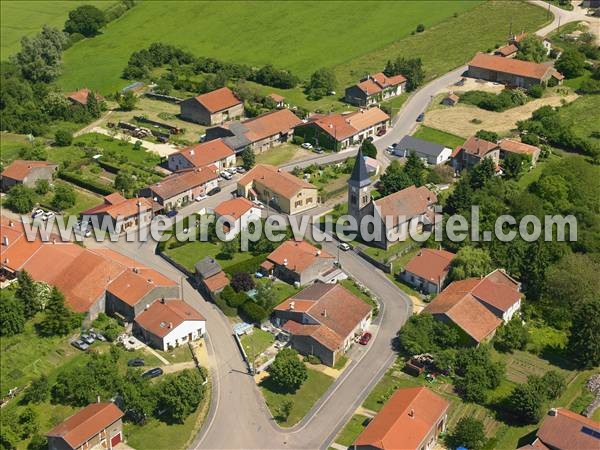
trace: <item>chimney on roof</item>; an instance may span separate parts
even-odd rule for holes
[[[295,308],[295,301],[291,301],[289,305],[289,308],[292,312]]]
[[[165,299],[163,296],[160,301],[162,304],[165,304]]]
[[[146,312],[149,308],[149,304],[147,304],[144,306],[144,309]]]
[[[320,256],[321,254],[321,250],[317,250],[316,252],[316,256]]]
[[[2,243],[4,246],[8,246],[9,244],[9,240],[8,236],[4,235],[6,236],[3,236]]]
[[[288,259],[286,258],[284,258],[283,263],[284,266],[287,266],[288,264]]]
[[[408,415],[410,416],[408,417],[414,418],[415,416],[414,408],[413,410],[412,407],[409,411]]]
[[[327,312],[325,308],[322,313],[323,317],[327,318]]]
[[[557,416],[558,411],[557,408],[551,408],[548,413],[548,415],[552,416],[553,417]]]
[[[194,150],[192,150],[194,149],[190,150],[190,155],[192,155],[193,156],[194,154]]]
[[[168,324],[168,328],[171,329],[173,328],[173,326],[172,322],[169,322]]]
[[[133,266],[132,271],[137,274],[138,272],[139,274],[139,272],[138,268],[134,267]]]
[[[9,222],[9,227],[12,227],[10,228],[14,227],[14,223],[11,219]]]

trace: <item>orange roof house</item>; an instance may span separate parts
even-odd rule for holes
[[[469,76],[490,81],[499,82],[511,86],[527,88],[534,84],[546,83],[553,77],[556,82],[560,82],[564,77],[558,72],[551,65],[519,60],[512,58],[508,58],[501,56],[478,53],[469,63]]]
[[[355,449],[406,450],[419,450],[423,448],[432,448],[441,432],[445,432],[449,402],[425,387],[399,388],[353,443]]]
[[[83,106],[87,106],[88,98],[89,94],[93,91],[87,88],[84,88],[77,91],[66,93],[65,96],[71,103]],[[98,101],[102,101],[105,99],[100,95],[96,93],[96,98]]]
[[[268,255],[266,260],[261,267],[264,271],[278,278],[291,284],[296,283],[300,285],[305,285],[314,281],[322,274],[332,268],[335,259],[332,255],[313,246],[305,241],[287,240],[277,247],[273,252]]]
[[[227,87],[224,87],[195,97],[196,101],[201,104],[212,113],[224,110],[233,106],[240,104],[241,100]]]
[[[145,198],[135,198],[127,199],[117,192],[104,197],[104,202],[81,213],[82,216],[86,216],[91,219],[93,216],[97,222],[101,227],[106,219],[113,228],[115,233],[119,233],[129,228],[149,223],[155,211],[159,210],[161,206],[154,203],[151,199]]]
[[[278,108],[281,108],[285,106],[284,101],[285,103],[285,97],[275,93],[272,93],[267,96],[267,97],[274,101],[275,103]]]
[[[207,296],[214,299],[216,294],[222,291],[229,283],[229,279],[223,271],[219,263],[212,257],[207,256],[195,264],[195,277],[198,281],[198,285]]]
[[[183,149],[178,152],[169,155],[168,162],[169,169],[175,172],[180,170],[194,168],[200,168],[211,165],[215,165],[220,170],[226,167],[234,166],[235,162],[235,154],[232,149],[225,144],[222,139],[216,139],[211,141],[205,142],[189,147]]]
[[[424,248],[407,263],[401,275],[402,279],[418,289],[428,293],[439,293],[442,287],[450,269],[450,265],[455,255],[455,254],[442,250]]]
[[[498,327],[504,322],[508,322],[520,308],[521,302],[520,284],[510,277],[504,271],[497,269],[481,279],[472,278],[453,282],[440,293],[423,311],[431,314],[439,320],[453,323],[465,332],[474,342],[479,343],[492,337]]]
[[[507,154],[512,153],[516,154],[525,155],[532,159],[531,160],[532,165],[535,165],[540,156],[541,150],[539,147],[527,144],[517,141],[510,139],[503,139],[499,142],[500,152],[500,156],[502,159],[506,157]]]
[[[101,446],[103,442],[105,447],[111,448],[123,440],[122,423],[123,412],[113,403],[93,403],[80,410],[55,427],[46,434],[48,441],[49,450],[68,449],[80,449],[86,444],[91,448],[97,445]]]
[[[368,75],[355,85],[346,88],[345,93],[345,101],[356,106],[369,106],[380,102],[401,94],[407,80],[404,76],[399,75],[387,77],[384,73],[380,72],[373,75]]]
[[[167,208],[177,208],[188,202],[193,202],[198,195],[208,192],[218,186],[218,171],[215,165],[200,167],[195,167],[174,173],[145,188],[140,191],[141,196],[151,198],[160,205]]]
[[[242,116],[244,111],[243,103],[227,86],[201,95],[184,100],[180,104],[181,117],[185,120],[187,120],[205,125],[212,125],[220,123]]]
[[[498,144],[473,136],[471,136],[460,146],[455,149],[451,156],[453,167],[457,170],[461,170],[475,166],[485,158],[490,158],[497,166],[500,160],[500,149]]]
[[[19,160],[15,160],[4,169],[1,174],[1,186],[3,191],[7,191],[16,184],[22,184],[27,187],[33,188],[37,180],[42,179],[51,182],[54,174],[58,169],[58,164],[45,161]]]
[[[334,365],[338,355],[345,351],[351,344],[354,337],[360,335],[370,322],[371,314],[371,307],[339,284],[314,283],[274,308],[275,319],[282,325],[282,329],[291,335],[291,343],[300,353],[317,355],[325,364]]]

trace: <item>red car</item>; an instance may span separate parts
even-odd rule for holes
[[[359,344],[363,345],[367,345],[370,340],[372,336],[372,334],[368,332],[365,332],[361,337],[359,341]]]

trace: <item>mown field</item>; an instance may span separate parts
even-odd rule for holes
[[[461,15],[477,6],[480,1],[458,1],[354,2],[350,4],[333,1],[310,2],[141,2],[119,19],[109,24],[102,35],[76,44],[64,54],[65,69],[60,83],[66,90],[86,85],[105,93],[128,84],[119,78],[131,53],[156,41],[175,44],[196,54],[254,65],[272,64],[292,71],[302,77],[307,77],[318,67],[338,65],[386,47],[410,34],[420,22],[428,28],[440,23],[457,13]]]
[[[106,8],[115,2],[104,0],[83,1],[79,0],[59,1],[46,1],[10,0],[0,2],[1,31],[0,36],[0,47],[1,59],[4,60],[19,50],[19,44],[22,37],[34,35],[46,24],[62,29],[69,11],[83,4],[91,4],[100,8]]]

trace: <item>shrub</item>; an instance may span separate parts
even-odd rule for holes
[[[540,144],[540,140],[538,136],[534,134],[526,134],[521,136],[521,141],[526,144],[537,146]]]
[[[250,322],[259,324],[265,319],[267,318],[268,314],[266,310],[262,307],[250,299],[240,306],[240,314],[243,314],[246,319]]]
[[[527,93],[530,97],[535,98],[541,98],[543,95],[544,89],[542,85],[540,84],[537,84],[530,86],[527,91]]]
[[[278,353],[268,370],[270,375],[270,379],[276,384],[285,389],[291,391],[297,390],[308,377],[308,373],[305,364],[298,359],[298,353],[294,350],[290,348],[285,348]]]
[[[90,191],[106,196],[116,191],[111,187],[95,181],[85,179],[78,174],[73,172],[68,172],[62,171],[59,173],[59,177],[85,189],[92,190]]]
[[[321,361],[319,357],[315,355],[306,355],[303,359],[304,361],[309,363],[315,365],[321,364]]]
[[[304,139],[303,137],[298,135],[294,135],[292,142],[297,145],[300,145],[304,143]]]
[[[73,136],[72,133],[67,130],[61,129],[60,129],[55,132],[55,137],[54,141],[55,145],[62,147],[65,147],[71,145],[73,140]]]
[[[233,274],[231,283],[231,287],[237,292],[245,292],[250,290],[254,288],[255,286],[254,280],[250,274],[246,272],[238,272]]]
[[[232,317],[237,315],[237,309],[229,306],[225,300],[219,296],[216,297],[215,303],[224,314],[229,317]]]
[[[425,26],[422,24],[418,24],[416,28],[416,32],[419,33],[423,32],[425,30]]]

